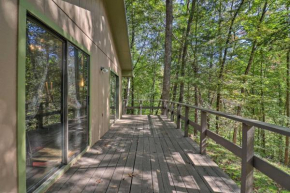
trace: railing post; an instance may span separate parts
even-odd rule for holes
[[[241,182],[241,192],[244,193],[249,193],[253,192],[253,171],[254,173],[253,167],[254,147],[254,127],[248,125],[244,123],[243,122],[242,131],[242,163]]]
[[[177,129],[180,129],[181,127],[180,114],[181,109],[181,105],[179,104],[177,104]]]
[[[139,114],[142,115],[142,100],[140,100],[139,110]]]
[[[174,103],[172,101],[171,108],[171,121],[174,121]]]
[[[185,106],[185,126],[184,137],[188,137],[188,133],[189,123],[189,107],[187,106]]]
[[[201,125],[200,140],[200,153],[204,155],[205,153],[206,155],[206,147],[207,143],[206,134],[208,128],[206,127],[208,127],[207,122],[207,113],[203,111],[201,111]]]

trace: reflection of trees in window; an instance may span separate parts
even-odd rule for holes
[[[116,115],[117,99],[117,76],[112,72],[111,71],[110,78],[110,123],[113,123],[115,121],[116,117],[117,113]]]
[[[67,157],[70,160],[84,150],[88,145],[88,120],[89,68],[89,56],[73,45],[55,35],[33,19],[27,20],[26,73],[26,142],[26,171],[28,192],[34,190],[39,182],[54,172],[62,164],[63,152],[67,152]],[[68,139],[68,147],[63,146],[63,139]],[[67,54],[67,61],[64,61],[63,54]],[[67,53],[63,51],[67,44]],[[63,134],[68,130],[68,135]]]
[[[41,111],[47,112],[50,111],[59,111],[61,108],[61,94],[62,74],[61,76],[62,60],[63,42],[58,38],[39,25],[29,21],[27,23],[27,40],[26,75],[26,113],[29,118],[27,121],[28,126],[27,129],[35,129],[35,126],[33,126],[33,122],[36,115]],[[60,122],[60,115],[56,116],[51,116],[49,120],[46,116],[45,118],[46,124],[51,124],[56,122]]]
[[[44,27],[33,20],[28,19],[27,24],[26,61],[25,85],[26,95],[26,153],[26,183],[28,192],[34,190],[37,183],[45,178],[49,173],[54,171],[57,167],[61,165],[62,157],[62,144],[63,138],[61,130],[63,125],[61,120],[62,106],[62,80],[63,54],[64,42]]]
[[[88,58],[83,52],[79,50],[75,47],[73,45],[69,44],[68,49],[68,105],[73,108],[79,110],[85,107],[86,107],[87,103],[88,91]],[[76,117],[80,119],[80,115]]]

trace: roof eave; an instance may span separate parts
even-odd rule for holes
[[[121,68],[124,73],[125,76],[129,76],[130,73],[132,77],[133,66],[130,49],[129,40],[128,28],[126,16],[126,10],[124,0],[105,0],[104,3],[106,9],[110,27],[116,49],[117,54],[120,64]]]

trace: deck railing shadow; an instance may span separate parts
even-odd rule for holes
[[[290,136],[290,132],[289,128],[279,126],[263,122],[257,120],[249,119],[221,112],[203,108],[187,104],[163,100],[154,101],[148,100],[135,100],[134,104],[139,104],[136,106],[125,106],[129,103],[125,99],[123,102],[123,116],[131,112],[137,109],[139,115],[142,115],[143,111],[149,109],[151,114],[155,109],[157,114],[159,109],[165,117],[169,118],[173,122],[176,115],[176,128],[181,130],[181,121],[184,120],[184,137],[189,137],[189,126],[192,126],[195,130],[199,132],[199,139],[200,143],[198,148],[201,155],[206,155],[207,138],[209,138],[228,150],[241,159],[241,192],[244,193],[253,192],[253,187],[254,179],[253,174],[255,168],[279,184],[286,189],[290,191],[290,175],[287,173],[272,165],[265,160],[259,157],[254,154],[254,138],[255,128],[258,128],[286,136]],[[208,129],[208,115],[213,115],[235,121],[242,124],[242,146],[237,145]],[[200,113],[201,120],[200,124],[189,119],[190,109],[194,109]],[[181,107],[185,108],[183,116],[182,114]],[[150,104],[159,104],[156,106],[150,106]],[[146,106],[142,105],[146,103]]]

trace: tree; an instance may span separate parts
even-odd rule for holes
[[[242,1],[238,4],[238,8],[235,11],[230,23],[226,40],[224,48],[223,56],[220,65],[220,69],[218,77],[217,95],[216,102],[216,110],[219,111],[220,111],[221,94],[221,90],[224,73],[224,71],[227,55],[230,42],[232,35],[233,30],[233,26],[238,14],[240,11],[244,3],[244,0],[240,0]],[[216,116],[216,132],[219,133],[219,118],[220,117]]]
[[[196,2],[196,0],[192,0],[191,8],[189,14],[189,19],[188,19],[186,31],[184,39],[183,49],[182,53],[181,70],[181,77],[184,77],[185,75],[185,68],[187,60],[187,52],[189,41],[189,36],[191,28],[191,27],[193,20],[194,13]],[[181,82],[180,85],[180,89],[179,102],[181,102],[182,104],[184,97],[184,82]]]
[[[287,60],[286,62],[287,66],[286,71],[286,85],[287,83],[286,92],[286,110],[287,122],[287,126],[290,127],[290,94],[290,49],[289,49],[286,56]],[[286,136],[285,149],[285,153],[284,164],[287,166],[289,163],[289,136]]]
[[[170,98],[170,79],[171,65],[172,45],[172,32],[173,12],[173,7],[172,0],[166,0],[166,19],[165,38],[165,52],[164,67],[163,86],[162,95],[161,99],[164,100],[169,100]]]
[[[174,20],[172,24],[172,55],[170,79],[170,92],[171,100],[177,100],[209,109],[213,109],[282,126],[289,127],[289,84],[289,66],[289,48],[290,42],[289,33],[290,29],[289,20],[289,1],[285,0],[270,1],[252,0],[220,0],[210,1],[189,0],[185,1],[172,1]],[[166,16],[166,1],[156,0],[150,0],[145,3],[140,0],[127,0],[130,36],[134,44],[132,48],[134,66],[134,80],[131,86],[129,99],[152,99],[163,95],[165,56],[164,44],[159,43],[166,42],[166,35],[164,31],[166,27],[164,20]],[[255,152],[272,163],[289,164],[289,138],[282,135],[260,129],[255,129]],[[208,128],[239,145],[242,139],[240,126],[239,122],[229,122],[222,118],[215,120],[216,116],[208,115]],[[189,119],[200,123],[200,114],[192,111]],[[148,114],[153,112],[142,110]],[[132,94],[132,85],[135,89]],[[126,86],[128,81],[124,80]]]
[[[247,66],[244,73],[244,77],[242,81],[243,85],[245,84],[247,80],[246,81],[246,76],[249,74],[251,67],[253,63],[255,52],[257,48],[257,38],[255,38],[252,44],[252,46],[248,62]],[[262,23],[266,13],[267,9],[268,1],[266,0],[264,4],[260,19],[259,20],[257,27],[257,30],[259,34],[261,23]],[[233,139],[233,143],[235,143],[236,145],[237,139],[237,127],[234,128]],[[241,105],[238,105],[237,110],[237,115],[239,116],[241,115],[241,111],[242,109]],[[243,96],[245,92],[245,88],[243,86],[241,89],[241,95]]]

